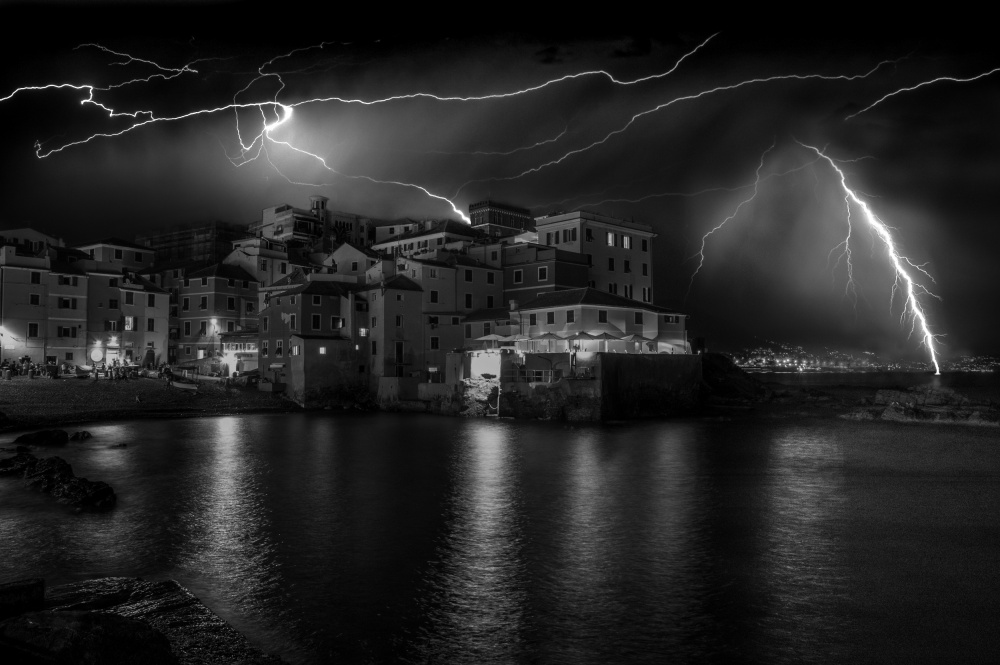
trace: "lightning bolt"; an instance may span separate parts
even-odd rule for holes
[[[774,149],[776,142],[772,142],[772,144],[761,156],[756,172],[756,178],[753,184],[753,191],[748,197],[741,201],[733,212],[722,221],[706,233],[702,238],[700,247],[698,253],[691,257],[693,259],[696,255],[699,259],[698,264],[691,276],[686,297],[690,295],[691,288],[693,287],[694,281],[704,264],[706,243],[709,237],[720,230],[737,216],[742,208],[753,200],[759,191],[759,187],[762,181],[761,174],[767,154]]]
[[[887,100],[898,95],[913,91],[934,84],[941,82],[964,83],[975,81],[993,74],[1000,72],[1000,67],[998,67],[971,77],[963,78],[944,76],[921,82],[915,85],[899,89],[889,93],[862,109],[845,117],[845,121],[850,120],[855,117],[872,109]]]
[[[885,246],[895,274],[890,305],[900,289],[905,292],[902,317],[908,312],[912,320],[911,327],[911,335],[918,327],[922,345],[926,347],[930,355],[936,374],[940,375],[940,370],[935,343],[937,337],[931,332],[924,308],[918,295],[927,295],[940,299],[923,285],[917,282],[907,269],[907,266],[934,281],[922,264],[916,264],[899,252],[890,229],[848,185],[845,174],[835,161],[818,148],[799,142],[801,146],[812,151],[828,163],[836,172],[844,191],[848,209],[848,219],[850,220],[850,204],[861,210],[861,216],[874,231]],[[843,244],[847,247],[848,239]],[[848,265],[850,257],[847,253]]]

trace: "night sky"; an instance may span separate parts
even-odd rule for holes
[[[37,39],[4,41],[0,99],[22,86],[66,83],[97,86],[93,100],[128,116],[109,119],[107,110],[83,103],[87,90],[22,91],[0,103],[0,120],[9,138],[2,152],[3,228],[31,225],[73,243],[113,235],[131,237],[166,225],[216,219],[244,223],[259,219],[261,208],[286,203],[307,208],[309,194],[328,196],[334,209],[386,218],[457,218],[471,203],[488,198],[529,208],[533,214],[586,209],[650,224],[657,234],[654,270],[658,302],[692,314],[691,328],[715,348],[730,349],[758,338],[924,359],[898,296],[891,301],[893,277],[884,246],[853,206],[851,240],[854,290],[848,285],[842,245],[848,230],[845,194],[835,170],[799,142],[821,148],[843,168],[848,184],[889,227],[902,253],[927,270],[936,282],[910,269],[941,300],[920,296],[943,357],[1000,352],[997,341],[1000,232],[994,212],[1000,208],[1000,71],[969,82],[940,81],[878,101],[883,96],[939,77],[970,78],[1000,67],[988,43],[949,30],[813,30],[672,21],[668,27],[641,15],[627,22],[590,17],[583,27],[527,28],[524,21],[485,21],[479,10],[439,21],[423,21],[412,9],[385,26],[373,9],[349,22],[298,11],[289,18],[263,14],[256,4],[191,2],[168,8],[149,4],[1,6],[6,25]],[[759,167],[758,195],[706,241],[704,265],[693,280],[703,235],[731,215],[752,195]],[[154,121],[112,138],[90,136],[121,132],[151,117],[176,117],[207,109],[221,109],[173,121]],[[262,127],[283,117],[275,99],[294,114],[260,140]],[[520,92],[502,98],[441,101],[437,97],[481,97]],[[35,141],[52,155],[36,158]]]

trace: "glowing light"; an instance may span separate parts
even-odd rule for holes
[[[922,82],[915,85],[899,89],[885,95],[871,104],[856,112],[845,117],[845,121],[853,118],[872,109],[887,100],[893,97],[907,92],[911,92],[929,85],[941,82],[964,83],[971,82],[991,75],[1000,71],[1000,66],[993,69],[968,78],[961,78],[944,76]]]

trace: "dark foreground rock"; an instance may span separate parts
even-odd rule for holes
[[[175,581],[148,582],[139,578],[117,578],[98,579],[51,588],[46,595],[46,607],[50,613],[81,612],[108,613],[145,623],[164,637],[175,660],[154,662],[175,662],[181,665],[199,665],[208,664],[279,665],[284,662],[276,656],[264,654],[187,590]],[[151,655],[150,659],[123,662],[141,662],[145,665],[154,663]]]
[[[5,653],[5,663],[35,664],[34,663],[125,665],[176,665],[180,662],[172,653],[170,643],[164,635],[145,622],[108,612],[71,611],[57,612],[42,611],[28,613],[0,622],[0,647]]]
[[[93,481],[75,476],[70,465],[58,456],[40,459],[29,453],[19,453],[13,457],[0,460],[0,475],[19,476],[23,479],[25,487],[50,494],[61,503],[68,505],[77,510],[102,511],[110,510],[116,505],[117,499],[115,492],[108,484],[102,481]]]
[[[924,386],[910,388],[906,390],[883,389],[878,391],[871,405],[852,410],[840,417],[852,420],[878,420],[900,422],[1000,426],[1000,408],[994,403],[982,400],[974,400],[957,393],[951,388]]]
[[[15,443],[23,445],[45,446],[54,445],[64,445],[71,439],[65,430],[57,429],[54,430],[43,430],[24,434],[15,439]]]

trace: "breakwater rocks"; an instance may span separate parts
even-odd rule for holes
[[[91,481],[85,478],[76,477],[70,464],[60,457],[56,456],[41,459],[30,453],[21,451],[12,457],[0,460],[0,476],[14,476],[22,478],[25,487],[50,494],[60,502],[68,505],[78,511],[108,511],[116,505],[117,499],[115,492],[108,484],[102,481]]]
[[[149,582],[139,578],[110,577],[53,587],[44,593],[44,608],[38,606],[36,594],[28,594],[22,589],[14,589],[24,601],[20,611],[0,622],[0,652],[16,663],[83,663],[161,665],[196,665],[211,664],[279,665],[285,661],[263,653],[176,581]],[[30,580],[20,585],[38,586],[42,580]]]
[[[879,390],[871,403],[842,415],[842,418],[853,420],[877,420],[903,422],[1000,426],[1000,408],[997,404],[983,400],[974,400],[956,393],[952,388],[924,386],[911,388],[907,390],[885,389]]]

